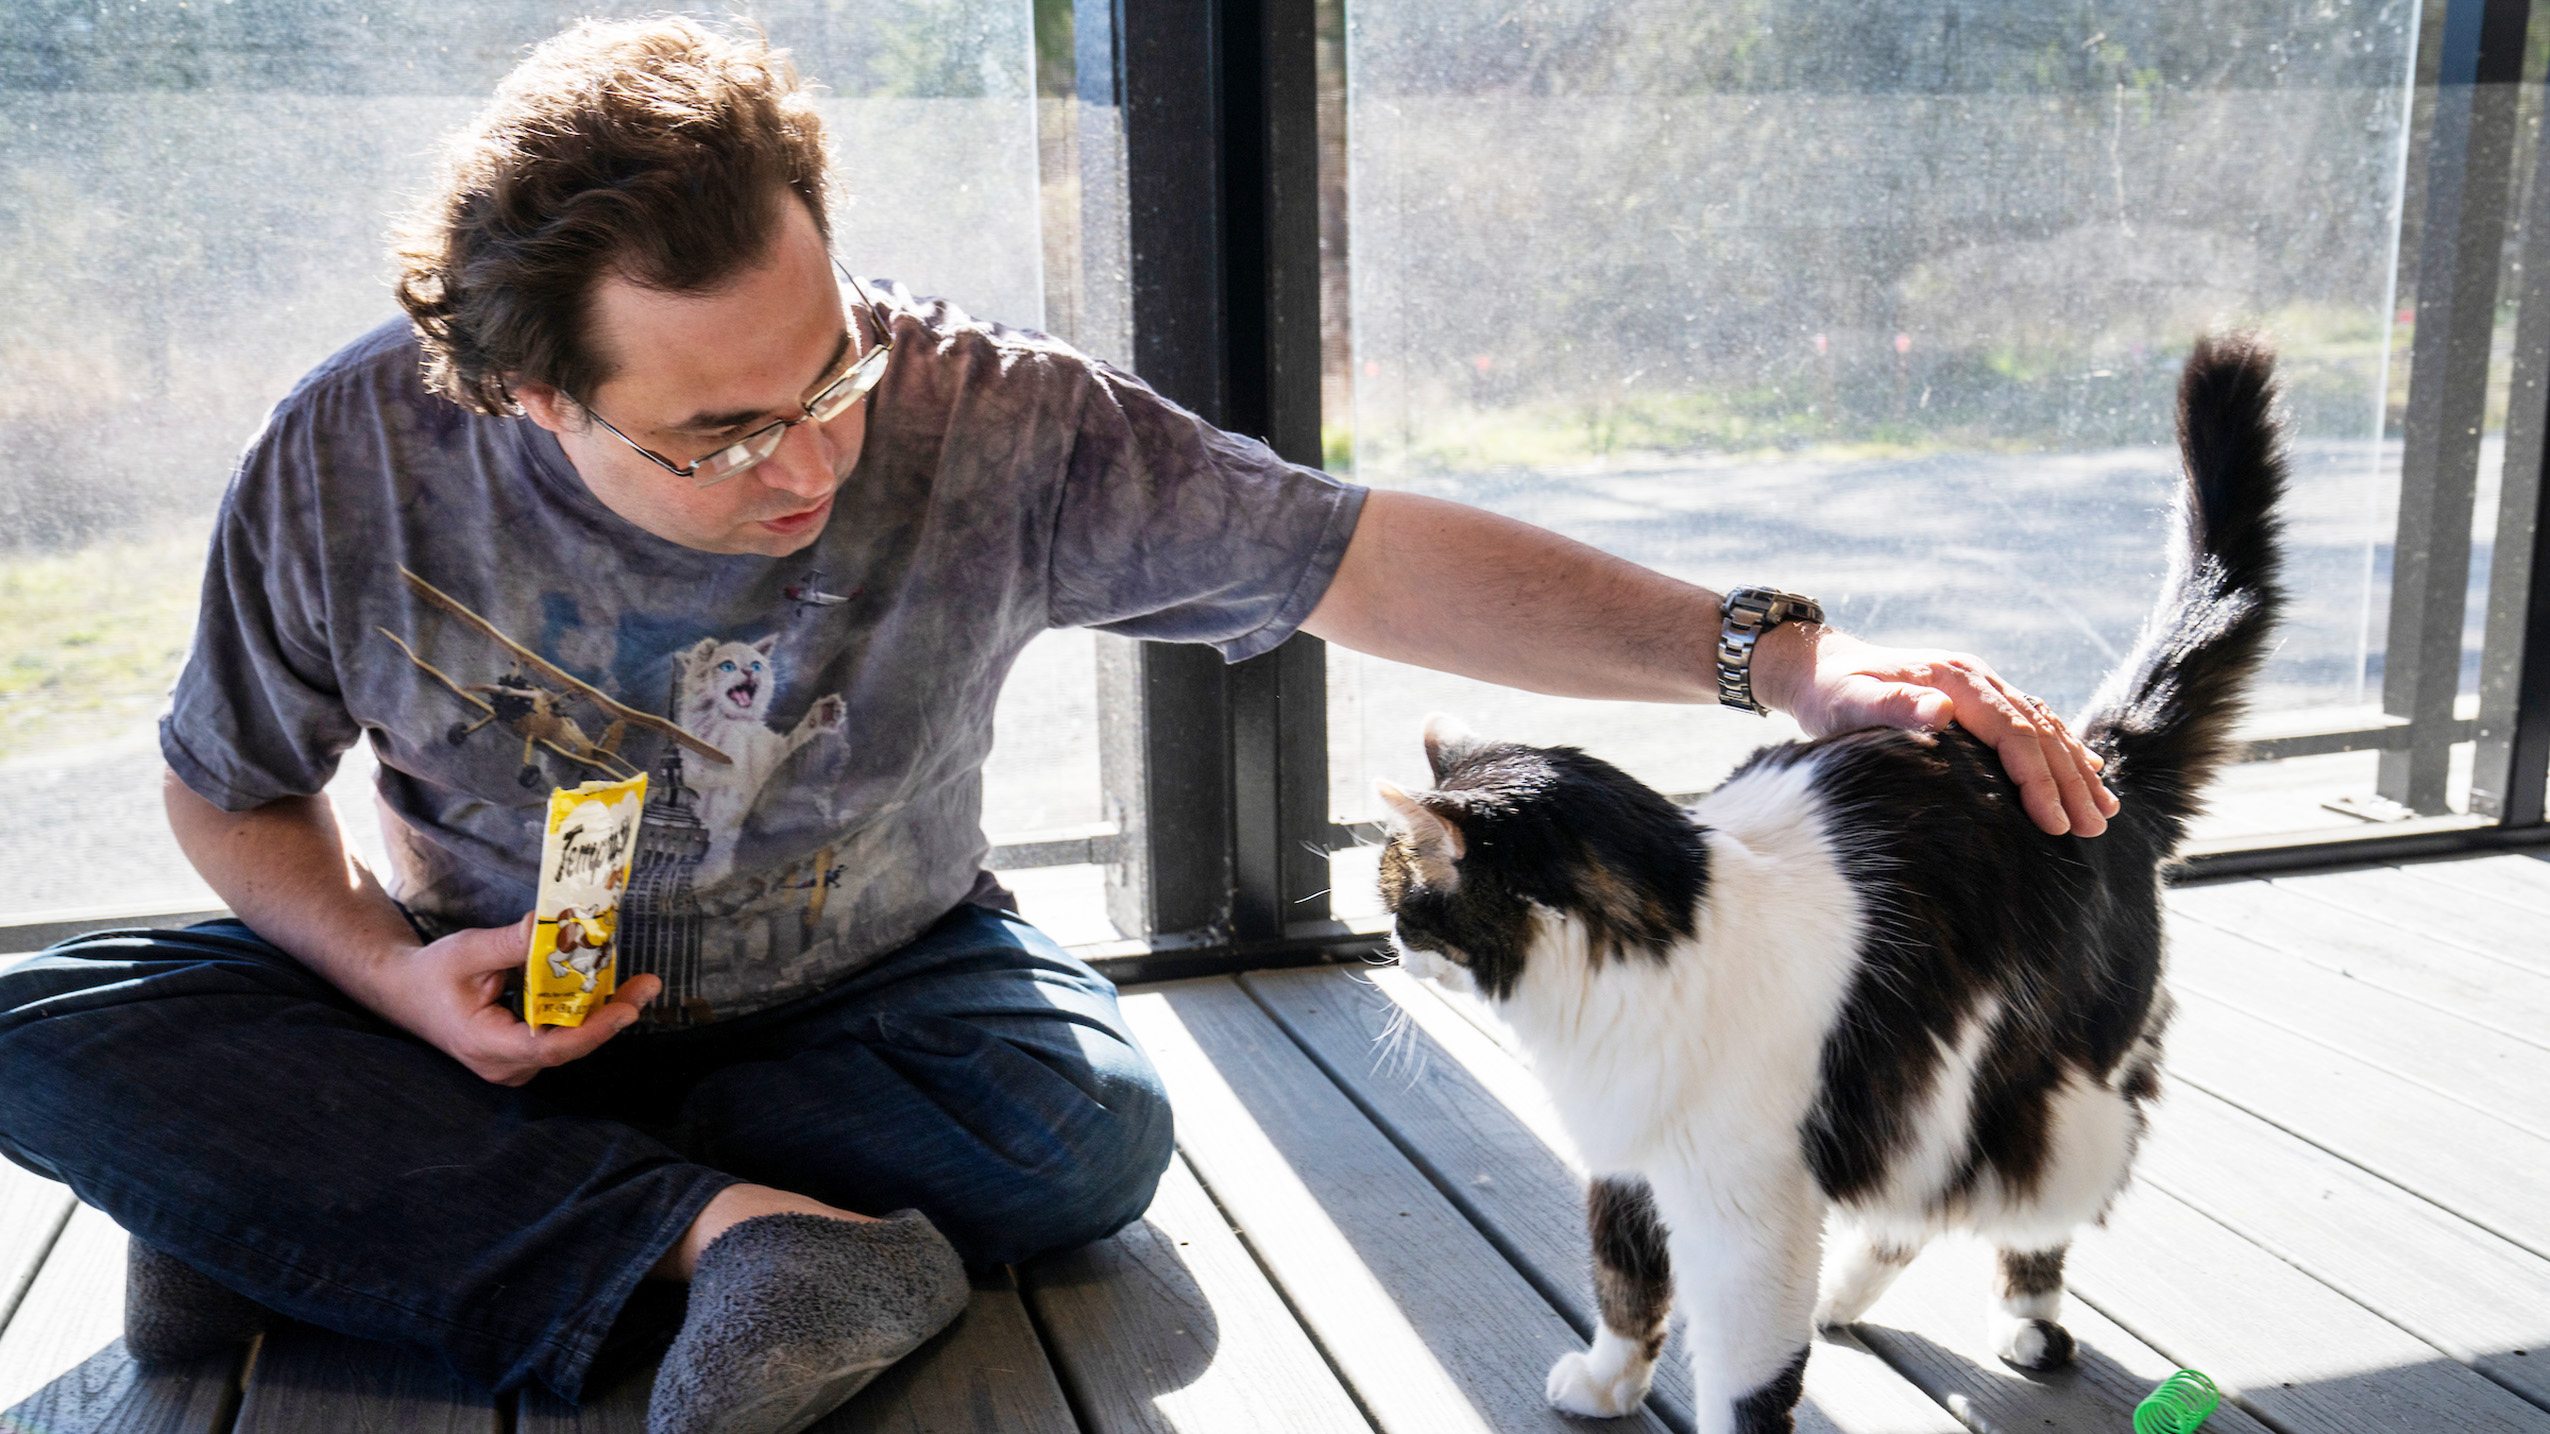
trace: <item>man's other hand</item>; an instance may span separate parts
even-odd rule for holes
[[[1784,624],[1763,640],[1811,647],[1765,667],[1766,671],[1798,672],[1802,679],[1787,692],[1762,694],[1814,736],[1869,726],[1938,727],[1954,722],[1994,749],[2019,790],[2026,813],[2048,834],[2096,837],[2122,806],[2098,777],[2104,761],[2089,751],[2046,706],[2011,687],[1979,657],[1949,652],[1879,648],[1835,631],[1806,624]]]
[[[427,945],[394,952],[373,963],[365,1002],[491,1083],[521,1086],[545,1069],[583,1057],[636,1021],[640,1010],[662,986],[655,975],[635,976],[577,1027],[531,1027],[501,1002],[508,973],[524,968],[535,922],[530,914],[509,927],[463,929]]]

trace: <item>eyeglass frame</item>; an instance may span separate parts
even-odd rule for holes
[[[622,442],[669,473],[691,481],[697,490],[717,486],[763,463],[776,454],[779,444],[705,482],[694,476],[703,465],[732,448],[746,446],[774,432],[779,433],[809,421],[830,422],[817,416],[816,407],[834,396],[845,384],[864,379],[845,399],[841,412],[874,390],[882,380],[894,346],[890,328],[860,282],[836,256],[832,266],[852,285],[862,310],[868,313],[881,336],[867,352],[859,356],[840,376],[808,398],[799,400],[804,414],[793,418],[781,418],[718,446],[713,452],[688,464],[680,466],[631,439],[590,404],[577,400],[584,411]]]

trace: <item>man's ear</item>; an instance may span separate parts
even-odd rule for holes
[[[554,434],[580,429],[584,426],[582,410],[559,389],[544,383],[525,381],[509,385],[509,392],[526,416],[537,425]]]
[[[1458,825],[1388,781],[1378,781],[1375,788],[1392,814],[1392,824],[1409,833],[1420,876],[1427,887],[1444,891],[1456,890],[1461,882],[1457,864],[1466,853],[1466,841]]]
[[[1444,781],[1460,758],[1479,745],[1479,741],[1460,720],[1448,714],[1436,713],[1427,718],[1422,739],[1436,783]]]

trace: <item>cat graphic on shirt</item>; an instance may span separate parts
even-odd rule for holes
[[[775,634],[752,643],[704,638],[681,655],[677,722],[733,759],[728,766],[704,761],[686,765],[685,782],[698,793],[696,813],[711,835],[698,880],[716,881],[729,873],[743,822],[767,780],[796,751],[819,738],[842,742],[847,704],[838,693],[818,697],[793,729],[783,734],[766,721],[779,680]]]

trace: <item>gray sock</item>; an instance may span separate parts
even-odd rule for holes
[[[649,1434],[795,1434],[853,1396],[878,1374],[951,1322],[965,1307],[971,1290],[961,1261],[947,1240],[918,1212],[906,1211],[883,1221],[849,1222],[795,1212],[762,1216],[737,1223],[702,1252],[693,1276],[685,1322],[659,1369],[648,1413]]]
[[[124,1325],[127,1354],[141,1364],[183,1363],[239,1345],[263,1329],[272,1316],[265,1308],[136,1237],[129,1240]]]

